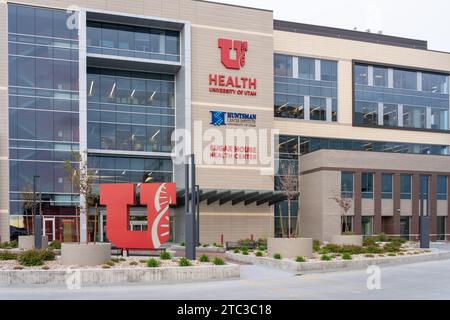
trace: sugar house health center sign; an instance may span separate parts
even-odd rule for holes
[[[213,93],[244,96],[256,96],[257,82],[256,78],[245,76],[235,76],[223,74],[211,74],[209,76],[209,91]],[[238,71],[246,65],[246,53],[248,50],[248,42],[239,40],[222,39],[218,39],[218,47],[220,50],[222,64],[225,68]],[[232,52],[234,53],[234,57],[231,56]]]

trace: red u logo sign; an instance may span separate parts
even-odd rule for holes
[[[106,206],[107,214],[106,222],[107,234],[108,239],[117,247],[123,249],[145,249],[149,250],[158,248],[163,244],[168,241],[170,237],[169,210],[171,204],[176,204],[176,183],[156,183],[152,184],[142,184],[141,187],[140,199],[141,205],[147,205],[147,216],[148,226],[147,231],[129,231],[129,207],[135,205],[135,185],[129,184],[100,185],[100,200],[101,204]]]
[[[243,41],[223,39],[218,39],[218,46],[221,50],[221,61],[224,66],[229,69],[234,69],[238,70],[245,65],[246,61],[246,52],[248,48],[248,43]],[[230,58],[230,53],[233,48],[236,52],[236,56],[234,60]]]

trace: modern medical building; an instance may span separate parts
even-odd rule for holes
[[[78,152],[88,164],[96,192],[99,184],[124,183],[177,182],[177,206],[171,210],[172,241],[181,242],[184,237],[184,156],[195,153],[197,161],[197,182],[200,188],[200,235],[202,243],[277,236],[294,233],[320,240],[328,240],[342,231],[339,207],[332,198],[337,194],[353,203],[346,219],[354,233],[366,235],[383,233],[416,239],[419,232],[419,214],[429,215],[432,240],[449,240],[450,226],[449,178],[450,174],[450,53],[429,51],[425,41],[275,20],[271,11],[193,0],[135,0],[131,1],[25,0],[17,2],[1,2],[0,8],[0,237],[5,242],[16,230],[32,229],[32,212],[43,213],[44,232],[52,240],[77,241],[79,224],[76,206],[80,197],[65,168]],[[131,209],[130,230],[143,230],[147,228],[145,207]],[[105,208],[100,207],[99,229],[94,234],[93,209],[90,214],[89,237],[104,241]],[[292,181],[298,194],[292,199],[289,214],[284,186]],[[35,190],[39,195],[39,209],[33,210],[29,199]]]

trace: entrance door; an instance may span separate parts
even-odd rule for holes
[[[43,235],[48,237],[49,242],[51,242],[55,240],[55,218],[44,218],[43,221]]]

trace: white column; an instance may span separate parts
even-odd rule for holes
[[[332,98],[326,98],[326,121],[328,122],[332,122]]]
[[[421,72],[417,72],[417,89],[418,91],[422,91],[423,90],[422,87],[422,81],[423,73]]]
[[[305,96],[304,99],[305,108],[304,115],[304,119],[306,120],[310,120],[310,98],[309,96]]]
[[[426,110],[426,118],[425,123],[426,121],[426,127],[427,129],[431,129],[432,123],[432,116],[431,107],[427,107]]]
[[[399,127],[403,127],[403,104],[399,104],[398,107],[398,125]]]
[[[293,78],[297,78],[298,80],[299,76],[299,58],[297,57],[293,57],[292,62],[293,74]]]
[[[315,79],[316,81],[320,81],[321,79],[321,61],[317,59],[315,61]]]
[[[378,124],[379,126],[383,126],[384,122],[384,106],[382,102],[379,102],[378,105]]]
[[[388,71],[388,88],[394,88],[394,70],[391,68],[389,68]]]
[[[84,164],[87,164],[87,91],[86,87],[87,83],[87,64],[86,25],[86,13],[85,9],[81,9],[78,14],[79,24],[78,22],[79,44],[79,131],[80,137],[79,137],[81,161],[80,166],[80,171],[83,172]],[[80,243],[87,243],[87,225],[88,213],[86,209],[86,200],[84,196],[80,194]]]
[[[368,86],[374,86],[374,67],[372,66],[368,66]]]

